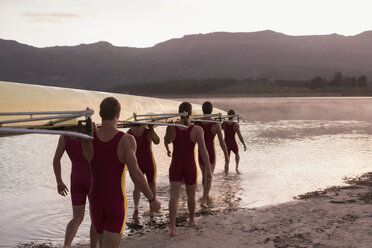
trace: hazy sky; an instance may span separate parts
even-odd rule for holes
[[[178,38],[188,34],[208,33],[217,31],[238,32],[249,32],[269,29],[291,35],[305,35],[337,33],[344,35],[354,35],[367,30],[372,30],[372,23],[370,15],[372,2],[368,0],[0,0],[0,38],[15,40],[19,42],[39,47],[59,45],[75,45],[83,43],[91,43],[99,41],[107,41],[117,46],[148,47],[172,38]]]

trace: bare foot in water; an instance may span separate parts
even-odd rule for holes
[[[192,227],[196,227],[197,225],[194,219],[191,220],[190,218],[189,222],[189,226]]]
[[[139,224],[138,210],[135,210],[133,214],[133,221],[135,224]]]
[[[203,208],[208,208],[208,198],[210,197],[207,197],[207,199],[203,199],[205,198],[201,199],[201,204],[199,205]]]
[[[201,205],[202,208],[208,208],[208,206],[206,202],[202,202]]]
[[[236,170],[236,173],[239,174],[240,174],[240,172],[237,168]]]
[[[153,219],[155,215],[153,211],[150,211],[149,214],[151,219]]]
[[[203,208],[207,208],[208,206],[207,201],[208,203],[208,196],[204,196],[201,198],[201,202],[200,206]]]

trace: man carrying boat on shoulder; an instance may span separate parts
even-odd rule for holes
[[[234,121],[233,120],[233,119],[235,115],[235,111],[231,109],[231,110],[228,111],[228,116],[229,116],[228,120],[223,122],[222,125],[222,129],[224,130],[225,136],[225,140],[229,156],[232,150],[235,155],[236,167],[236,171],[238,174],[240,173],[238,169],[240,159],[239,150],[235,137],[235,134],[238,134],[239,139],[242,143],[244,147],[244,151],[248,150],[247,149],[246,145],[240,131],[240,127],[238,123]],[[228,162],[225,166],[225,173],[227,176],[229,169],[229,164]]]
[[[100,115],[102,119],[102,124],[99,130],[94,133],[93,141],[82,140],[84,155],[90,163],[92,178],[92,184],[90,194],[90,202],[92,221],[98,235],[100,247],[119,247],[122,234],[124,230],[127,204],[125,185],[126,166],[129,170],[129,173],[135,185],[146,197],[150,203],[150,210],[154,212],[158,212],[160,208],[160,203],[150,189],[144,176],[138,166],[136,156],[136,143],[134,137],[118,130],[117,125],[120,116],[121,106],[117,99],[113,97],[107,97],[100,103]]]
[[[190,116],[192,112],[192,106],[189,102],[184,102],[179,105],[179,113],[187,112],[187,116],[181,118],[178,124],[187,124],[188,127],[183,128],[179,127],[168,127],[164,138],[164,142],[167,149],[168,155],[170,155],[168,144],[173,143],[172,161],[169,170],[170,190],[169,214],[171,227],[170,236],[176,236],[176,218],[178,205],[178,201],[182,184],[184,182],[186,187],[187,201],[189,212],[189,226],[195,226],[195,209],[196,205],[195,194],[197,183],[197,171],[194,153],[195,144],[198,143],[199,152],[205,165],[206,175],[205,181],[209,182],[212,180],[212,176],[210,168],[208,153],[204,141],[203,129],[190,123]]]
[[[57,184],[57,192],[63,196],[67,196],[68,189],[62,180],[61,171],[61,158],[66,150],[72,164],[70,180],[70,185],[71,197],[73,213],[73,217],[67,225],[64,243],[64,248],[70,247],[80,225],[84,218],[86,198],[89,197],[89,192],[91,184],[91,175],[88,161],[84,157],[80,139],[67,136],[60,136],[53,161],[53,166]],[[96,247],[97,243],[97,235],[94,229],[93,225],[91,225],[90,232],[90,247]]]
[[[216,156],[215,152],[214,139],[217,134],[221,149],[224,153],[225,161],[225,167],[229,162],[229,156],[225,142],[222,133],[220,124],[211,122],[203,122],[203,120],[211,121],[213,119],[210,117],[204,117],[199,121],[195,121],[195,124],[200,126],[204,132],[204,138],[206,147],[208,151],[210,163],[211,171],[212,175],[213,175],[216,163]],[[207,173],[205,164],[203,162],[202,158],[199,153],[199,163],[202,173],[203,195],[202,199],[201,206],[207,207],[207,202],[210,200],[209,193],[211,187],[211,183],[208,183],[205,178]],[[203,114],[206,115],[210,115],[213,110],[213,105],[210,101],[205,101],[202,106]]]
[[[160,139],[153,129],[153,126],[149,126],[148,130],[146,127],[139,126],[130,128],[127,133],[131,135],[135,138],[137,145],[136,157],[140,170],[141,168],[142,173],[146,175],[147,180],[148,184],[154,195],[156,195],[156,178],[157,172],[156,165],[152,150],[152,143],[156,144],[156,145],[160,143]],[[133,195],[134,205],[133,221],[137,224],[139,223],[138,210],[140,198],[140,192],[138,188],[135,185],[134,187]],[[154,216],[154,212],[150,210],[150,217],[153,218]]]

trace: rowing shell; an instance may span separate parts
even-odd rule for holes
[[[192,119],[196,119],[206,117],[211,117],[218,118],[222,117],[222,113],[218,113],[216,114],[211,114],[195,115],[191,115],[190,119],[191,118]]]
[[[19,116],[25,116],[29,115],[31,117],[27,118],[9,119],[0,121],[0,136],[4,136],[35,133],[43,134],[47,134],[64,135],[86,139],[90,139],[93,137],[89,136],[92,134],[90,115],[91,117],[93,115],[94,111],[88,108],[86,110],[80,111],[56,111],[22,112],[0,112],[0,116],[12,116],[17,118]],[[85,121],[79,120],[77,125],[78,129],[83,127],[82,123],[86,123],[85,127],[87,135],[81,132],[77,132],[62,130],[60,129],[72,128],[76,128],[76,126],[67,124],[64,122],[78,118],[83,116],[85,117]],[[27,125],[27,123],[32,122],[40,122],[40,121],[44,124],[40,125]],[[3,126],[10,124],[18,124],[20,123],[24,123],[23,126]],[[66,124],[56,126],[55,124],[59,124],[60,123],[64,123]],[[43,122],[49,120],[46,124]],[[41,117],[38,115],[45,115]]]
[[[210,120],[196,119],[190,119],[190,121],[196,123],[194,122],[199,122],[212,123],[221,124],[222,122],[215,120]]]
[[[230,123],[240,123],[238,121],[232,120],[223,120],[223,122]]]
[[[187,126],[185,125],[175,123],[159,122],[153,122],[135,121],[119,121],[118,126],[121,127],[141,126],[172,126],[176,127],[187,128]]]
[[[58,120],[56,121],[51,121],[44,124],[45,125],[50,126],[54,124],[64,122],[81,117],[85,116],[85,118],[91,117],[93,115],[94,111],[91,109],[87,108],[86,110],[80,111],[53,111],[31,112],[0,112],[0,116],[23,116],[27,115],[31,116],[28,118],[12,119],[4,120],[0,120],[0,125],[9,124],[40,121],[49,120]],[[46,115],[42,117],[34,117],[40,115]]]
[[[0,135],[3,136],[18,134],[47,134],[58,135],[62,135],[80,138],[85,139],[92,139],[92,137],[86,134],[77,132],[67,131],[56,130],[40,129],[36,129],[18,128],[12,128],[0,127],[0,133],[5,133]]]
[[[238,122],[241,120],[244,122],[246,121],[240,116],[238,115],[225,115],[220,117],[222,118],[220,119],[232,118],[236,117]]]
[[[138,114],[134,113],[133,115],[134,121],[155,121],[172,119],[178,117],[178,118],[182,117],[186,117],[188,115],[187,112],[183,112],[181,113],[177,113],[159,114]]]

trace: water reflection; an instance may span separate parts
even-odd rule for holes
[[[214,175],[215,180],[214,181],[213,188],[214,192],[213,193],[214,197],[210,205],[211,208],[217,210],[232,209],[236,209],[241,201],[244,190],[241,186],[240,178],[240,174],[235,174],[234,172],[230,172],[230,174],[226,175],[222,172]]]
[[[229,209],[239,207],[255,207],[287,201],[296,195],[333,185],[341,184],[343,176],[351,176],[370,171],[372,158],[372,123],[367,120],[354,119],[353,115],[348,115],[342,120],[319,119],[319,113],[315,112],[312,121],[309,114],[305,120],[293,119],[270,120],[266,117],[260,120],[257,113],[251,113],[253,107],[258,106],[260,111],[269,112],[268,108],[264,108],[265,104],[272,108],[272,99],[257,99],[256,103],[249,99],[247,104],[242,104],[242,100],[225,99],[222,106],[222,100],[215,99],[216,106],[225,109],[236,106],[238,112],[251,122],[241,123],[241,131],[249,149],[245,153],[240,145],[241,162],[239,167],[241,174],[235,174],[234,158],[230,164],[230,174],[226,177],[223,172],[223,154],[216,139],[217,162],[211,194],[212,198],[211,206],[212,210]],[[63,242],[65,228],[72,215],[70,196],[64,198],[57,194],[52,164],[53,155],[58,140],[58,136],[31,135],[0,138],[0,212],[0,234],[1,246],[8,247],[20,242],[35,241],[51,241],[57,245]],[[153,147],[158,170],[157,193],[163,207],[161,214],[162,222],[167,220],[169,193],[168,171],[170,160],[166,155],[163,143]],[[74,242],[88,242],[89,214],[87,209],[84,221]],[[315,107],[316,100],[293,99],[281,100],[277,103],[281,107],[309,103]],[[68,186],[71,167],[68,157],[64,155],[62,159],[62,176]],[[129,207],[127,219],[130,222],[133,211],[132,191],[133,185],[128,175],[127,192]],[[148,203],[142,198],[140,209],[141,224],[147,221]],[[323,109],[340,104],[340,99],[320,99],[317,104],[326,103]],[[179,210],[180,214],[187,212],[186,197],[183,188]],[[344,99],[348,105],[354,106],[359,99]],[[199,185],[197,191],[197,198],[201,197],[202,192],[200,184],[201,179],[199,171]],[[165,129],[157,127],[156,129],[162,141]],[[290,111],[285,113],[283,117],[288,117],[295,108],[289,107]],[[273,107],[272,112],[275,119],[277,108]],[[201,209],[198,203],[197,212]]]

